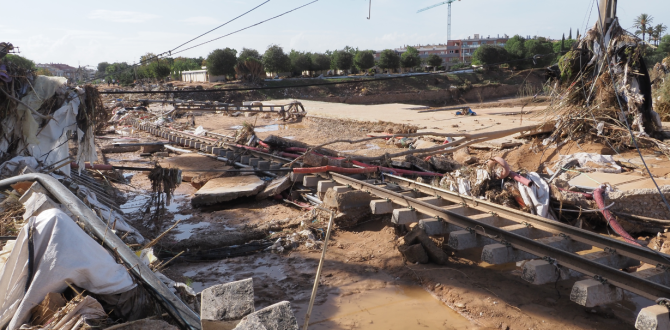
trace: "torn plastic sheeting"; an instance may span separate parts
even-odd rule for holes
[[[86,187],[80,185],[79,190],[85,195],[84,202],[87,202],[91,206],[98,210],[101,218],[107,223],[108,227],[128,233],[137,243],[142,244],[145,240],[141,234],[133,227],[126,222],[122,215],[99,202],[95,193]]]
[[[518,181],[518,187],[525,204],[531,208],[531,213],[538,215],[551,220],[556,220],[549,212],[550,208],[549,205],[551,194],[548,184],[535,172],[528,173],[528,177],[534,184],[529,187]]]
[[[622,169],[615,161],[611,155],[604,155],[592,153],[578,153],[570,155],[561,155],[559,162],[554,166],[555,170],[558,170],[573,161],[577,161],[582,170],[590,169],[596,172],[611,173],[621,173]]]
[[[20,232],[15,245],[5,265],[0,269],[0,327],[12,330],[17,329],[29,319],[31,309],[40,303],[49,292],[64,292],[69,283],[96,294],[119,294],[132,290],[136,285],[124,266],[117,263],[110,253],[81,229],[74,220],[58,209],[51,209],[43,212],[38,217],[32,217],[27,225]],[[30,271],[28,231],[32,228],[32,243],[33,247],[32,276],[28,285]]]
[[[27,106],[34,110],[39,109],[43,103],[54,95],[57,89],[64,86],[67,81],[67,78],[61,77],[49,77],[38,75],[35,79],[32,85],[33,88],[20,100],[25,104],[19,104],[16,109],[16,112],[23,118],[22,127],[22,131],[28,144],[38,144],[38,139],[37,134],[38,128],[38,124],[32,114],[32,112]]]

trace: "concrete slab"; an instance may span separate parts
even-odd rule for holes
[[[183,181],[190,182],[192,178],[197,177],[200,175],[208,175],[217,172],[191,172],[190,170],[205,170],[230,169],[225,163],[209,157],[195,153],[190,153],[162,159],[158,162],[160,166],[166,168],[178,168],[184,171],[189,170],[189,172],[184,172]]]
[[[394,209],[392,213],[392,223],[399,225],[404,224],[409,224],[413,223],[418,222],[417,213],[414,209],[402,208],[400,209]]]
[[[303,177],[303,185],[306,187],[317,187],[320,180],[321,180],[320,177],[319,177],[315,175],[308,175]]]
[[[263,199],[280,194],[285,190],[291,187],[293,183],[288,175],[282,177],[276,178],[272,181],[268,185],[263,191],[256,196],[256,199],[259,200]]]
[[[236,199],[242,197],[254,196],[263,190],[267,183],[256,176],[238,176],[236,177],[231,177],[217,178],[209,181],[199,190],[195,194],[191,201],[193,206],[211,205]]]
[[[391,201],[383,200],[372,200],[370,203],[371,212],[376,215],[381,214],[391,214],[393,211],[393,204]]]

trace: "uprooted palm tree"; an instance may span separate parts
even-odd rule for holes
[[[634,27],[638,29],[635,33],[637,35],[642,35],[642,40],[646,40],[646,35],[651,33],[653,31],[653,27],[651,25],[653,22],[653,17],[650,15],[642,13],[637,18],[636,16],[634,23]]]

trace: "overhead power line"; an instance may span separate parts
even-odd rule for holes
[[[183,52],[200,46],[225,37],[241,32],[250,28],[285,15],[319,1],[320,0],[315,0],[311,2],[288,11],[281,14],[254,24],[244,28],[214,39],[205,42],[188,48],[177,51],[178,52],[167,51],[150,58],[142,60],[139,63],[130,65],[128,68],[124,69],[108,74],[109,75],[115,75],[123,73],[129,71],[133,69],[137,66],[141,64],[155,60],[158,60],[174,54]],[[175,48],[176,49],[214,30],[213,29]],[[251,10],[239,16],[232,20],[234,20],[247,14],[266,3],[264,3]],[[85,82],[89,82],[96,79],[90,79]],[[229,23],[227,21],[224,25]]]
[[[196,45],[173,53],[174,54],[180,53],[189,50],[206,44],[223,38],[243,31],[280,17],[307,6],[319,1],[320,0],[315,0],[313,1],[278,15],[246,27],[230,33],[210,40]]]
[[[271,1],[267,0],[259,5],[244,13],[230,20],[225,23],[218,26],[194,38],[189,40],[186,42],[170,50],[170,52],[174,52],[177,49],[199,38],[220,28],[255,10]]]

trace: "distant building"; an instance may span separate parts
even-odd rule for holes
[[[71,82],[91,80],[95,79],[97,71],[96,69],[88,69],[84,67],[75,68],[66,64],[56,63],[49,63],[47,64],[37,64],[35,67],[44,69],[50,72],[54,76],[67,78]]]
[[[225,75],[215,76],[211,76],[207,71],[206,67],[204,66],[200,68],[202,70],[183,71],[179,73],[181,77],[181,81],[188,82],[214,82],[225,81],[226,79]]]
[[[489,37],[484,38],[475,33],[474,37],[461,40],[453,40],[449,41],[445,44],[427,45],[417,45],[412,47],[417,49],[421,58],[426,60],[432,53],[440,56],[443,60],[443,65],[448,67],[457,63],[467,62],[471,62],[473,53],[479,46],[487,44],[492,45],[496,45],[504,47],[509,38],[507,35],[495,37]],[[399,56],[407,51],[407,46],[394,49]],[[382,51],[378,51],[374,54],[375,60],[379,60]]]

